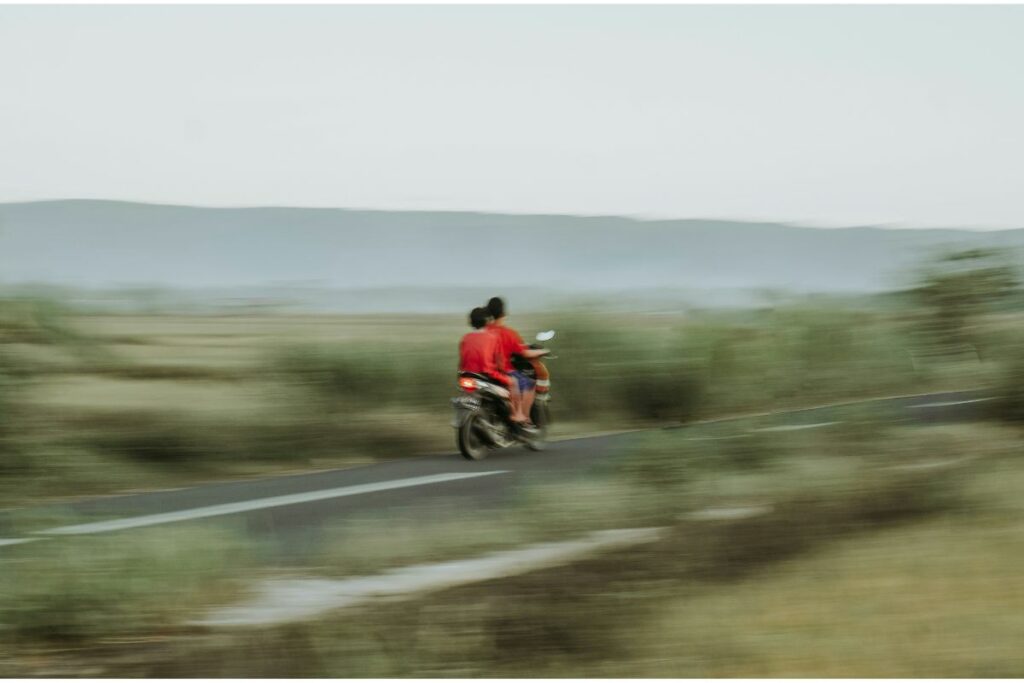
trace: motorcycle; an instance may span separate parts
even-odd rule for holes
[[[540,451],[545,448],[550,422],[548,403],[550,399],[550,386],[546,366],[538,359],[528,359],[517,356],[512,359],[514,367],[536,382],[534,402],[530,411],[530,419],[535,428],[527,428],[510,421],[509,391],[485,375],[461,371],[458,378],[459,396],[452,399],[455,414],[452,424],[456,432],[456,441],[460,452],[468,460],[482,460],[493,450],[521,444],[534,451]],[[537,342],[545,342],[554,338],[555,332],[551,330],[536,335]],[[530,345],[531,350],[544,348],[540,343]],[[545,360],[555,358],[547,354]]]

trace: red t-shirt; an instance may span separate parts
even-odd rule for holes
[[[512,355],[521,355],[527,348],[519,334],[514,330],[503,325],[495,325],[487,329],[493,330],[498,339],[498,352],[500,357],[499,366],[506,373],[514,371],[511,361]]]
[[[491,331],[492,327],[479,330],[475,330],[465,335],[460,342],[460,371],[482,374],[492,377],[505,384],[509,384],[510,380],[501,370],[498,364],[499,358],[498,348],[499,342],[498,336]]]

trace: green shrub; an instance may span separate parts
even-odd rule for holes
[[[696,372],[688,371],[677,363],[625,366],[622,370],[616,387],[611,389],[617,393],[619,410],[628,417],[661,422],[672,421],[686,421],[697,414],[702,396],[702,387]]]
[[[59,344],[75,346],[86,344],[90,341],[66,323],[68,309],[58,301],[40,298],[21,297],[19,298],[0,299],[0,341],[45,344]]]
[[[704,313],[676,319],[593,313],[548,316],[558,320],[556,338],[548,344],[557,357],[549,362],[556,419],[579,421],[617,420],[678,421],[730,411],[767,409],[904,390],[921,379],[910,352],[906,326],[888,313],[850,309],[831,310],[808,305],[790,305],[770,310],[729,314]],[[457,360],[454,338],[450,346],[422,341],[342,344],[296,347],[283,350],[267,361],[272,374],[289,384],[306,389],[320,412],[361,412],[370,405],[438,411],[452,394]]]
[[[169,529],[141,534],[46,540],[7,551],[0,558],[0,571],[5,579],[0,584],[0,640],[15,644],[30,642],[68,643],[158,631],[174,626],[184,610],[201,606],[226,588],[232,567],[240,566],[248,555],[238,540],[221,532],[192,529]]]
[[[991,414],[998,419],[1015,423],[1024,423],[1024,353],[1018,352],[1003,362],[1003,371],[1001,380],[995,391],[997,398],[991,404]]]
[[[701,468],[700,459],[705,455],[700,449],[671,437],[658,433],[649,433],[636,437],[616,471],[626,482],[659,492],[675,491],[680,494],[686,485],[694,479],[695,473]]]
[[[325,408],[332,405],[341,408],[405,405],[410,406],[438,405],[446,402],[455,390],[457,359],[452,350],[427,345],[384,343],[370,346],[351,344],[296,346],[285,349],[273,355],[268,362],[271,372],[288,384],[303,387],[321,399]]]
[[[707,316],[678,329],[678,354],[693,366],[702,368],[707,407],[718,410],[761,409],[904,389],[916,381],[915,370],[906,349],[907,343],[902,325],[879,314],[849,310],[828,311],[794,306],[748,316],[739,321]]]

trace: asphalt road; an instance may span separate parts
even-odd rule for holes
[[[201,519],[223,519],[242,527],[248,535],[272,539],[285,555],[300,557],[305,549],[315,546],[323,525],[354,517],[430,516],[472,513],[482,507],[499,506],[518,493],[524,481],[559,481],[588,472],[591,468],[622,456],[629,433],[573,439],[552,443],[545,452],[535,453],[516,447],[496,452],[482,462],[468,462],[455,453],[403,458],[366,466],[252,480],[205,484],[188,488],[90,499],[44,510],[60,514],[72,514],[76,521],[70,526],[44,527],[20,538],[84,535],[183,523]],[[976,418],[991,396],[971,390],[862,402],[895,421],[944,422]],[[835,406],[777,413],[766,420],[777,429],[812,428],[838,420]],[[0,516],[0,539],[15,542],[21,540],[1,531],[9,526]]]

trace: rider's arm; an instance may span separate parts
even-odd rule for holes
[[[548,354],[550,351],[546,349],[532,349],[525,344],[519,334],[513,330],[511,332],[513,333],[516,346],[514,353],[528,359],[540,357]]]

